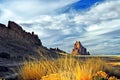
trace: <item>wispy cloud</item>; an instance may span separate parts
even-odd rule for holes
[[[73,45],[76,40],[80,40],[87,49],[93,54],[112,54],[120,52],[120,33],[119,35],[120,27],[120,8],[119,10],[120,4],[120,0],[107,0],[102,3],[96,4],[89,9],[89,10],[81,12],[77,12],[67,13],[57,15],[57,14],[48,15],[47,13],[48,13],[55,10],[56,9],[62,7],[66,5],[74,2],[74,0],[70,0],[70,3],[68,0],[62,1],[64,0],[58,0],[60,1],[54,0],[50,1],[49,4],[43,9],[46,10],[47,8],[47,11],[42,11],[42,9],[41,9],[37,11],[36,8],[32,7],[33,8],[29,9],[31,4],[35,4],[38,7],[42,6],[36,4],[41,3],[44,5],[45,5],[47,0],[41,0],[42,1],[38,2],[39,0],[36,0],[37,2],[30,2],[26,5],[28,5],[28,7],[24,7],[27,9],[23,9],[26,11],[18,10],[20,11],[15,10],[20,8],[17,8],[11,9],[13,6],[10,8],[9,16],[12,13],[11,17],[13,14],[18,15],[21,13],[26,12],[26,13],[23,17],[28,16],[26,17],[31,16],[31,17],[25,19],[23,18],[15,20],[22,25],[25,30],[30,32],[34,31],[37,35],[38,34],[44,45],[48,47],[58,47],[69,52],[71,52],[73,47]],[[15,4],[19,2],[15,0]],[[28,14],[27,16],[28,12],[32,12],[29,15]],[[63,4],[58,6],[57,4]],[[53,8],[54,5],[57,8]],[[33,18],[33,14],[37,16],[35,16]],[[58,2],[56,5],[55,2]],[[17,12],[18,14],[14,14]],[[21,3],[23,2],[21,1],[20,1]],[[9,3],[8,1],[7,5]],[[53,5],[52,7],[50,6]],[[31,11],[34,10],[36,11]],[[43,14],[45,15],[40,15]]]
[[[3,12],[2,17],[5,16],[7,16],[6,19],[17,20],[22,20],[20,19],[24,20],[28,20],[34,17],[38,17],[39,15],[50,14],[54,13],[54,10],[62,7],[75,2],[79,0],[9,0],[11,1],[7,0],[3,0],[5,1],[0,1],[1,3],[0,2],[0,7],[4,13]],[[16,15],[17,19],[14,19],[12,15]],[[0,20],[1,22],[3,21],[1,20]]]
[[[80,40],[83,44],[84,46],[88,48],[88,49],[91,53],[96,54],[102,53],[103,54],[116,53],[120,48],[118,44],[119,40],[119,38],[115,40],[112,36],[116,37],[120,35],[116,33],[116,34],[111,35],[113,36],[109,35],[110,33],[120,29],[120,23],[119,25],[120,19],[120,8],[119,10],[120,1],[104,1],[106,2],[96,5],[95,5],[88,11],[82,12],[77,12],[73,14],[69,13],[66,14],[56,15],[51,16],[47,15],[41,16],[33,21],[29,21],[30,23],[32,22],[36,25],[36,29],[37,29],[39,30],[37,34],[39,34],[41,39],[43,40],[44,45],[46,45],[49,47],[59,47],[64,50],[71,52],[73,45],[74,41],[76,40]],[[110,52],[111,49],[114,52]],[[117,47],[117,49],[113,49],[116,47]],[[43,33],[45,35],[42,35]],[[110,42],[113,41],[115,42]],[[29,32],[29,29],[28,30]],[[42,34],[41,33],[42,31]],[[48,44],[50,45],[47,45]],[[108,44],[110,45],[107,45]]]

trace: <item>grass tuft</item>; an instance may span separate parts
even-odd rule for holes
[[[61,58],[50,60],[40,60],[42,61],[37,60],[30,62],[25,62],[24,64],[19,70],[20,75],[22,80],[108,80],[108,79],[110,80],[115,79],[116,79],[115,77],[111,77],[110,79],[109,78],[107,74],[108,73],[105,73],[105,70],[110,68],[109,67],[106,63],[105,60],[98,58],[87,59],[87,60],[76,59],[73,57],[63,57],[65,58]],[[102,75],[96,76],[94,75],[98,73]],[[98,79],[99,78],[101,79]]]

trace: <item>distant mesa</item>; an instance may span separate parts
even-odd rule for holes
[[[89,51],[88,53],[87,50],[87,49],[83,47],[80,41],[76,41],[74,45],[74,49],[73,49],[71,54],[74,55],[90,55]]]

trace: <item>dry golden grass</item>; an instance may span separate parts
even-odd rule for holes
[[[106,64],[109,64],[113,66],[120,66],[120,62],[109,62]]]
[[[99,71],[106,71],[104,70],[110,68],[107,66],[105,61],[99,58],[95,58],[89,59],[84,61],[79,59],[75,59],[72,57],[64,57],[66,58],[62,58],[50,60],[45,60],[41,61],[37,60],[30,62],[26,62],[25,61],[24,66],[21,67],[19,71],[20,75],[22,80],[93,80],[93,78],[94,74],[95,74]]]

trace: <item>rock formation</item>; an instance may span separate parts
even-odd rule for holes
[[[66,52],[58,48],[50,48],[50,50],[55,52],[62,53],[66,53]]]
[[[74,49],[73,49],[71,54],[74,55],[90,55],[89,51],[88,53],[87,50],[87,49],[83,47],[80,41],[76,41],[76,43],[74,45]]]
[[[63,56],[61,55],[65,56],[63,55],[68,55],[68,53],[58,48],[50,48],[50,50],[56,53],[58,53],[56,54]]]
[[[0,24],[0,53],[7,53],[11,55],[9,56],[29,56],[27,55],[33,56],[31,55],[35,56],[36,55],[37,57],[38,53],[42,53],[40,54],[47,56],[50,55],[48,56],[53,56],[56,54],[52,54],[50,50],[43,46],[41,40],[37,37],[39,36],[33,33],[35,32],[30,33],[25,31],[26,30],[23,30],[21,26],[20,26],[14,22],[13,21],[9,21],[8,24],[8,26],[4,25],[5,24]]]
[[[32,31],[32,34],[24,31],[21,26],[20,26],[14,22],[10,21],[8,22],[8,26],[7,28],[4,24],[0,24],[0,37],[3,38],[10,40],[12,39],[13,41],[13,39],[17,41],[22,41],[31,45],[37,45],[41,46],[42,44],[40,40],[37,35],[35,35]]]
[[[21,65],[18,63],[22,63],[25,60],[33,60],[35,58],[41,59],[42,57],[40,56],[44,56],[48,58],[52,57],[56,58],[57,56],[58,55],[54,52],[53,52],[47,48],[43,46],[41,41],[36,34],[33,33],[35,32],[30,33],[25,31],[26,30],[23,30],[21,26],[20,26],[14,22],[13,21],[9,21],[8,24],[8,26],[4,25],[5,24],[0,24],[0,77],[4,77],[5,78],[6,76],[10,76],[10,74],[14,74],[14,72],[10,72],[12,71],[10,69],[14,70],[12,68],[16,69],[16,65],[17,66]],[[1,72],[2,70],[5,71],[7,71],[7,73]]]

